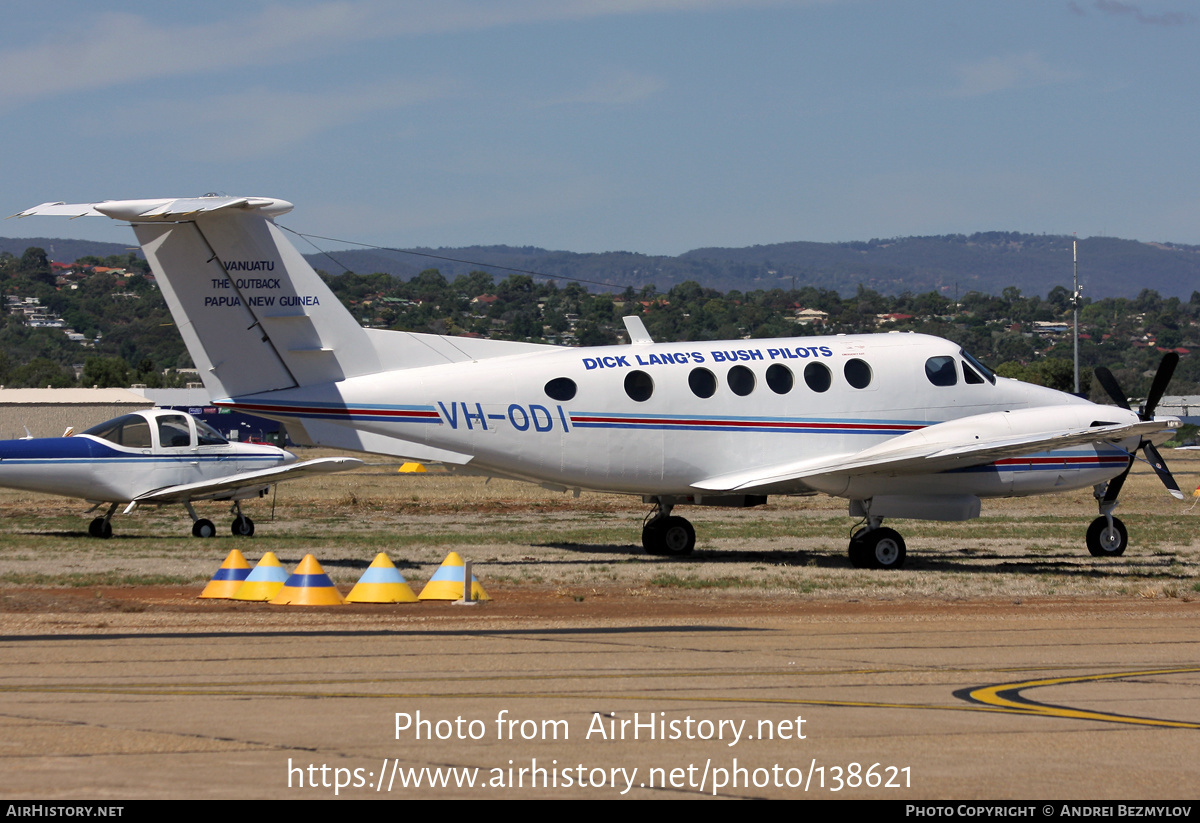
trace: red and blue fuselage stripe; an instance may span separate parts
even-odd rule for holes
[[[440,423],[441,419],[435,407],[420,405],[373,405],[349,407],[331,403],[298,403],[294,404],[278,403],[270,404],[218,401],[214,405],[238,409],[244,412],[317,419],[360,420],[373,419],[420,423]]]
[[[664,415],[644,416],[582,412],[570,412],[570,420],[574,428],[605,428],[661,430],[710,431],[743,431],[842,434],[899,435],[924,428],[928,424],[922,421],[855,420],[755,417]]]

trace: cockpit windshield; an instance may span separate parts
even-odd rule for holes
[[[228,441],[223,437],[209,424],[197,418],[196,420],[197,432],[199,439],[199,444],[203,446],[222,445],[227,445]]]
[[[969,364],[990,383],[994,385],[996,382],[996,377],[995,373],[976,358],[964,349],[960,349],[960,354],[964,361]]]

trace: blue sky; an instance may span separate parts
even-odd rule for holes
[[[617,250],[673,255],[692,248],[1000,230],[1112,236],[1200,245],[1200,7],[1185,1],[924,0],[393,0],[382,2],[210,2],[189,4],[61,1],[6,5],[0,36],[0,107],[5,215],[39,203],[222,193],[283,197],[298,207],[278,222],[295,229],[355,241],[405,247],[504,243],[583,252]],[[0,235],[76,237],[131,242],[132,232],[105,219],[6,221]]]

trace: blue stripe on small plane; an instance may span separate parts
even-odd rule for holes
[[[66,437],[0,441],[0,461],[7,463],[80,463],[140,461],[156,462],[238,460],[279,461],[279,455],[264,453],[228,452],[223,454],[205,453],[182,449],[175,452],[158,451],[154,453],[119,449],[90,436]]]
[[[0,453],[0,465],[41,465],[45,464],[62,465],[84,464],[89,465],[119,465],[131,463],[173,463],[181,461],[211,463],[209,462],[234,460],[238,462],[259,461],[277,463],[281,458],[268,455],[235,455],[217,456],[191,455],[174,457],[163,455],[125,455],[118,457],[89,458],[85,457],[73,458],[9,458]]]

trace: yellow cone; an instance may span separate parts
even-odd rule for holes
[[[446,558],[423,589],[419,597],[420,600],[444,600],[455,601],[463,599],[463,572],[464,562],[457,552],[451,552]],[[473,600],[491,600],[479,583],[476,577],[472,573],[471,591]]]
[[[232,597],[236,600],[257,601],[262,602],[269,601],[277,595],[287,582],[288,575],[274,552],[267,552],[261,559]]]
[[[275,605],[342,605],[346,602],[312,554],[306,554],[278,594],[270,602]]]
[[[199,596],[201,598],[228,599],[232,597],[240,587],[250,572],[250,567],[244,556],[238,549],[234,549],[227,556],[221,566]]]
[[[401,574],[386,553],[380,552],[345,599],[349,603],[385,603],[418,602],[418,599]]]
[[[406,462],[399,468],[398,473],[423,473],[427,471],[424,465],[420,463]]]

